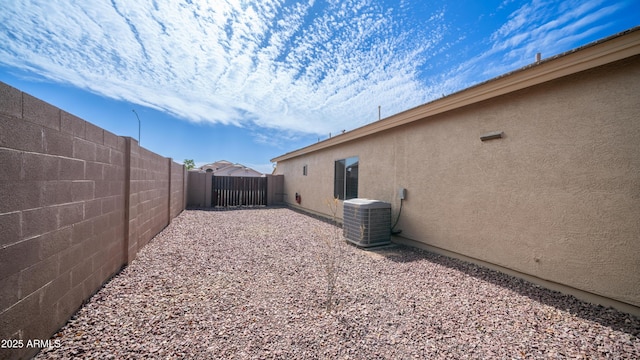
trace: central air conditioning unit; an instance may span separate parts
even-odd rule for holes
[[[369,247],[389,244],[391,241],[391,204],[377,200],[363,199],[353,199],[344,201],[343,216],[344,220],[343,227],[343,233],[345,238],[350,242],[361,247]]]

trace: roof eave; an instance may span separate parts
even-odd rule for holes
[[[640,26],[570,51],[526,66],[522,68],[470,87],[447,96],[419,106],[328,139],[282,155],[272,159],[271,162],[278,162],[307,154],[403,125],[510,93],[533,86],[640,54]]]

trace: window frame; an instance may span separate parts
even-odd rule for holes
[[[353,156],[347,158],[335,160],[334,163],[334,198],[345,200],[353,199],[358,197],[359,161],[359,156]]]

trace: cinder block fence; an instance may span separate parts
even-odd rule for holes
[[[5,84],[0,82],[0,337],[6,345],[14,345],[15,349],[0,348],[0,359],[30,358],[39,350],[32,340],[48,340],[101,285],[136,257],[137,252],[186,207],[186,171],[183,165],[144,149],[133,139],[116,135]]]

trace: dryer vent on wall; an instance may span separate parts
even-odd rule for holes
[[[384,245],[390,243],[391,210],[391,204],[377,200],[363,199],[353,199],[344,201],[343,218],[344,218],[343,231],[345,238],[356,245],[363,247],[368,247]]]

